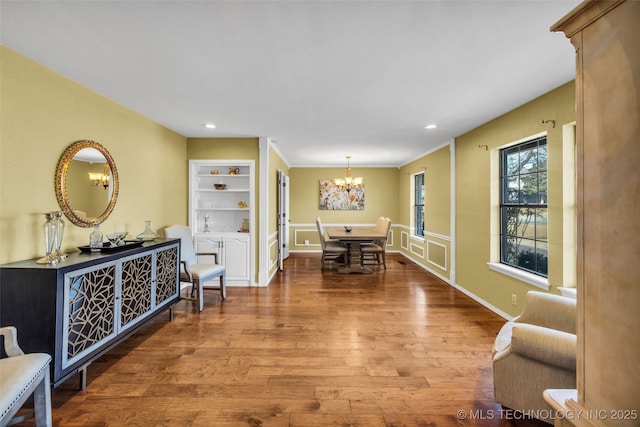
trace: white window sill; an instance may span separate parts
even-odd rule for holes
[[[487,262],[488,268],[492,270],[511,277],[547,291],[548,291],[550,287],[548,281],[548,279],[531,273],[508,266],[504,264],[499,263]]]

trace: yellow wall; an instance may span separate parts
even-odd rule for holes
[[[387,247],[392,250],[395,243],[393,225],[398,217],[398,205],[399,171],[395,168],[353,168],[352,176],[364,178],[365,192],[365,210],[320,210],[320,192],[319,181],[344,176],[345,168],[301,168],[291,167],[290,172],[290,209],[291,215],[290,246],[291,250],[320,250],[318,237],[315,225],[315,220],[318,215],[324,224],[374,225],[378,216],[389,216],[392,220],[392,231],[390,243]],[[313,246],[304,246],[304,240],[309,240]]]
[[[451,172],[451,156],[449,143],[446,145],[403,166],[400,170],[400,181],[399,202],[400,220],[403,227],[398,236],[399,240],[398,245],[402,253],[424,267],[446,279],[450,279],[451,265]],[[425,237],[421,238],[412,235],[412,227],[411,216],[413,207],[411,189],[414,175],[423,171],[425,175]]]
[[[220,160],[229,159],[244,159],[256,161],[256,175],[258,175],[259,163],[258,165],[259,155],[258,138],[188,138],[187,143],[187,157],[186,164],[188,160],[205,159],[216,159]]]
[[[185,197],[187,191],[186,139],[148,119],[5,47],[0,45],[0,242],[0,264],[43,256],[44,240],[41,226],[44,221],[44,211],[59,210],[54,191],[54,176],[58,159],[67,146],[78,140],[93,140],[105,146],[115,160],[120,178],[120,192],[114,211],[100,229],[105,233],[121,230],[129,231],[129,238],[144,231],[144,221],[149,219],[156,230],[167,225],[186,222],[187,216]],[[88,244],[90,229],[78,227],[67,221],[62,248],[72,249]]]
[[[562,125],[575,121],[575,93],[574,82],[570,82],[456,139],[456,244],[457,284],[485,301],[511,315],[521,312],[526,291],[540,289],[488,269],[487,264],[491,257],[490,250],[491,220],[490,193],[492,177],[490,173],[491,156],[495,156],[499,147],[547,130],[548,158],[548,207],[549,275],[550,292],[557,293],[556,286],[562,285],[563,250],[562,215],[563,211],[562,188],[562,155],[563,151]],[[511,305],[511,294],[517,294],[518,306]],[[542,120],[556,120],[555,129],[551,123],[543,124]]]

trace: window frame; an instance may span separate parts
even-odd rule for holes
[[[413,222],[414,230],[413,235],[417,237],[424,238],[425,224],[425,172],[415,173],[413,177]],[[419,187],[421,187],[421,194],[419,194]],[[420,177],[421,183],[418,182]],[[420,219],[423,221],[419,224]]]
[[[548,147],[547,134],[534,136],[500,148],[498,152],[499,162],[498,174],[499,236],[499,261],[501,265],[548,280],[548,231],[539,233],[538,226],[542,231],[543,221],[548,221]],[[544,147],[544,164],[540,159],[541,147]],[[533,220],[533,233],[526,233]],[[522,153],[531,153],[523,162]],[[522,250],[521,246],[524,242],[526,249]]]

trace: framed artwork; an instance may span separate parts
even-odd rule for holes
[[[320,180],[320,210],[364,210],[364,181],[360,184],[351,186],[351,187],[348,191],[344,186],[336,185],[333,180]]]

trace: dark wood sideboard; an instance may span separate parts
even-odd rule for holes
[[[0,265],[0,325],[17,327],[19,344],[26,353],[43,352],[52,355],[51,382],[56,387],[76,373],[80,373],[80,388],[86,387],[86,369],[91,362],[125,339],[147,322],[168,309],[172,318],[172,306],[180,300],[179,285],[180,239],[157,239],[138,247],[110,253],[73,252],[64,260],[55,265],[38,265],[35,259]]]

